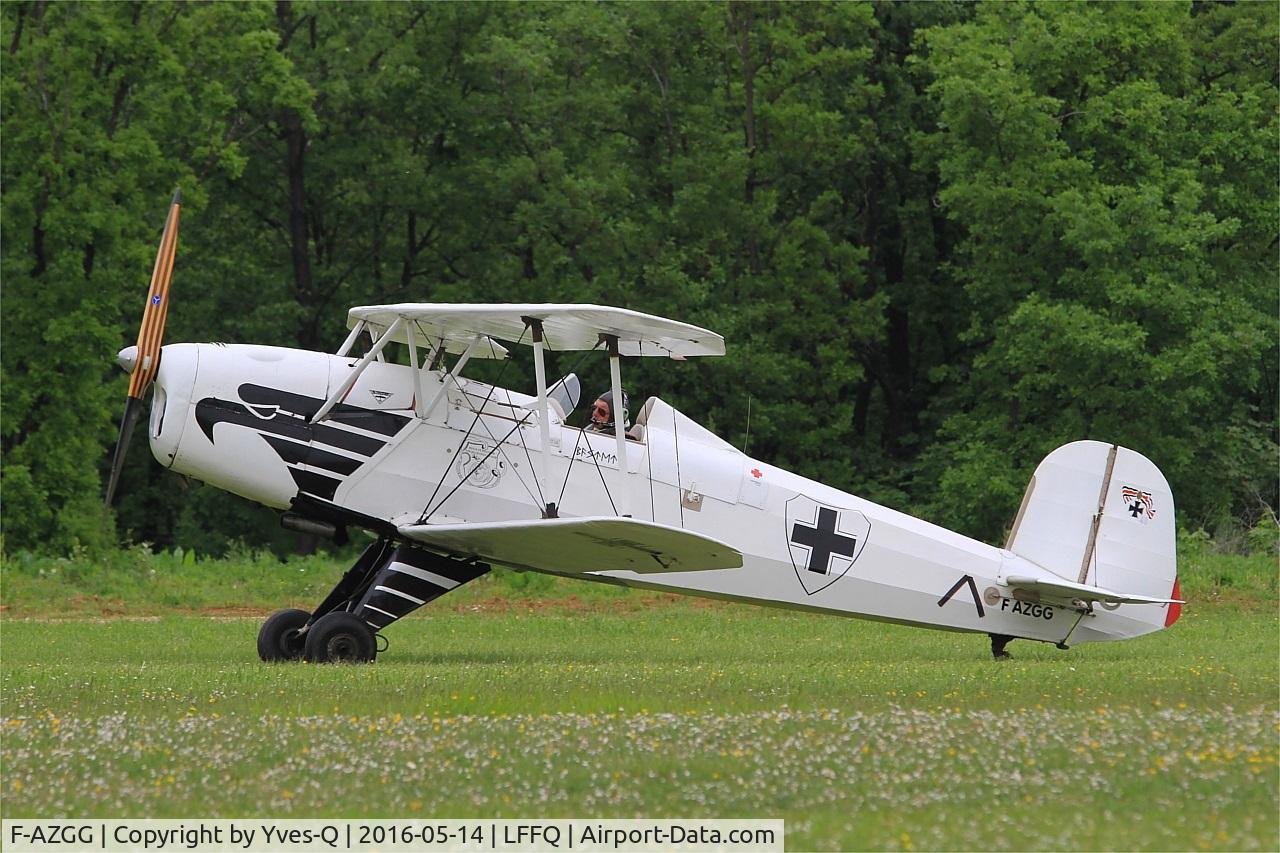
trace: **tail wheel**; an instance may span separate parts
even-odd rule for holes
[[[310,613],[299,609],[285,609],[276,612],[265,621],[259,632],[257,646],[260,659],[265,662],[293,661],[303,658],[306,637],[300,633],[310,618]]]
[[[334,611],[318,619],[307,632],[304,653],[306,661],[322,663],[338,662],[353,663],[371,662],[376,658],[377,644],[374,632],[367,623],[347,611]]]

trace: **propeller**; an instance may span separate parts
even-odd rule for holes
[[[123,349],[117,358],[120,365],[131,373],[125,410],[113,456],[105,502],[109,507],[113,500],[134,427],[142,410],[143,396],[155,378],[158,370],[168,303],[168,298],[177,245],[181,204],[181,190],[175,190],[158,251],[136,346]]]

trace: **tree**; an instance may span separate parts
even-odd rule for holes
[[[1277,403],[1275,5],[779,4],[342,4],[281,0],[254,4],[5,4],[0,11],[6,141],[0,179],[5,219],[3,350],[0,356],[6,547],[58,550],[111,538],[97,503],[125,383],[109,356],[132,339],[169,192],[181,184],[186,202],[168,339],[252,342],[326,350],[341,339],[348,305],[405,301],[565,301],[613,303],[700,324],[726,334],[731,357],[697,366],[630,364],[628,386],[640,398],[657,393],[753,454],[848,490],[994,539],[1012,516],[1032,465],[1056,444],[1085,436],[1123,442],[1150,455],[1171,477],[1184,519],[1208,522],[1276,500]],[[121,536],[168,544],[202,531],[201,549],[227,536],[267,542],[272,514],[165,474],[136,451],[124,471]],[[553,370],[580,369],[588,389],[607,385],[605,364],[575,357],[554,359]],[[525,352],[503,379],[530,374]],[[479,364],[478,378],[493,380],[503,366]]]
[[[7,58],[0,90],[7,122],[2,191],[6,225],[3,375],[3,444],[7,546],[62,548],[110,539],[109,522],[101,510],[101,477],[124,395],[121,375],[111,364],[111,355],[134,336],[166,203],[176,185],[183,188],[189,209],[199,211],[206,202],[203,181],[237,174],[243,165],[238,142],[246,130],[236,110],[240,91],[269,88],[271,53],[261,34],[261,7],[151,5],[7,3],[2,12]]]
[[[952,263],[970,323],[963,336],[976,351],[970,366],[952,365],[946,374],[957,390],[944,401],[940,443],[924,455],[920,469],[939,519],[991,537],[1011,516],[1031,465],[1056,444],[1086,436],[1142,449],[1165,471],[1191,523],[1218,520],[1261,497],[1275,504],[1274,437],[1263,424],[1273,420],[1277,333],[1274,280],[1275,79],[1249,64],[1269,51],[1244,52],[1240,67],[1222,66],[1202,36],[1205,29],[1222,29],[1180,5],[1063,6],[995,4],[980,7],[974,21],[926,33],[940,124],[920,145],[941,176],[940,203],[966,230]],[[1275,9],[1253,5],[1231,14],[1268,24],[1245,29],[1248,33],[1275,32]],[[1223,192],[1225,164],[1232,168],[1231,191]]]

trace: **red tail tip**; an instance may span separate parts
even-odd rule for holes
[[[1182,605],[1177,603],[1172,603],[1167,606],[1166,616],[1164,626],[1168,628],[1177,621],[1181,614]],[[1170,598],[1177,599],[1181,598],[1178,579],[1175,576],[1175,580]]]

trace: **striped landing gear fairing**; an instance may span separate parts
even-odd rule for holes
[[[451,590],[488,572],[488,564],[452,559],[381,537],[368,547],[313,613],[295,609],[280,610],[265,621],[258,635],[258,655],[265,662],[300,660],[315,662],[370,662],[376,657],[380,632],[392,623]]]

